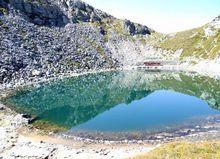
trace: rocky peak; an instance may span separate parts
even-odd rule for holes
[[[217,17],[212,21],[205,26],[204,28],[205,36],[208,37],[214,36],[217,35],[218,31],[219,28],[220,30],[220,16]]]
[[[96,22],[100,23],[104,21],[104,19],[109,19],[116,20],[116,18],[100,10],[96,9],[88,4],[80,0],[0,0],[0,7],[9,10],[8,6],[13,7],[12,9],[14,9],[20,12],[24,18],[28,20],[28,21],[37,25],[44,26],[55,26],[60,27],[64,26],[68,23],[90,22],[92,23]],[[128,20],[124,20],[122,25],[126,33],[133,35],[139,34],[143,35],[150,34],[151,30],[146,26],[134,23]],[[0,10],[0,14],[3,14],[3,11]],[[102,31],[105,32],[105,30]]]
[[[219,16],[215,18],[209,25],[214,28],[217,29],[219,29],[220,27],[220,16]]]
[[[91,6],[86,3],[83,2],[79,0],[60,0],[60,1],[62,5],[61,7],[64,7],[66,11],[67,11],[70,18],[73,23],[84,22],[99,22],[103,20],[101,19],[108,18],[113,18],[113,17],[104,12],[101,11],[97,9],[95,9]]]
[[[104,12],[101,11],[97,9],[95,9],[91,6],[79,0],[54,0],[56,1],[50,0],[1,0],[0,3],[0,7],[5,9],[6,7],[8,10],[8,4],[14,8],[15,9],[20,11],[23,15],[25,17],[31,22],[38,25],[55,26],[62,26],[68,23],[69,21],[74,23],[83,22],[94,22],[98,21],[99,22],[103,20],[101,19],[108,18],[113,18],[113,17]]]
[[[124,28],[129,34],[133,35],[140,34],[142,35],[151,34],[151,33],[150,29],[146,26],[141,25],[136,23],[134,23],[129,20],[125,20],[124,23]]]
[[[215,18],[213,22],[214,22],[215,29],[216,28],[220,28],[220,16],[219,16]]]

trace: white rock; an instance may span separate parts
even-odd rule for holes
[[[39,76],[41,72],[37,70],[33,70],[32,73],[33,76]]]
[[[216,35],[216,31],[214,30],[210,27],[204,29],[205,35],[207,37],[215,36]]]

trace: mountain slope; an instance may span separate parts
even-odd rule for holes
[[[170,35],[159,34],[146,26],[134,23],[128,20],[120,20],[79,0],[0,0],[0,88],[11,87],[29,82],[37,81],[60,76],[60,75],[97,69],[102,69],[133,66],[143,63],[148,60],[177,61],[177,62],[188,61],[193,64],[205,60],[209,60],[218,61],[220,53],[220,17],[218,17],[210,23],[202,27]]]
[[[118,67],[124,65],[123,61],[126,56],[122,55],[121,59],[118,58],[117,48],[122,41],[130,41],[134,46],[134,36],[144,37],[154,32],[147,27],[139,24],[133,23],[128,20],[120,20],[108,14],[96,9],[89,5],[79,0],[1,0],[0,5],[0,83],[5,84],[9,84],[21,82],[22,83],[40,78],[48,78],[71,72],[77,72],[91,69],[112,68]]]
[[[219,58],[220,52],[220,16],[216,18],[212,21],[212,22],[201,27],[190,30],[185,31],[174,34],[166,35],[159,34],[155,34],[151,41],[154,45],[154,46],[159,47],[166,50],[171,50],[171,54],[178,50],[181,52],[180,57],[181,59],[192,58],[196,61],[207,59],[209,60],[213,60]]]

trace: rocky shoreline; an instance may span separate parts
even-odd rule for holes
[[[137,138],[132,137],[125,133],[122,139],[118,138],[116,134],[106,134],[117,138],[117,140],[114,138],[105,138],[106,136],[102,134],[93,134],[85,133],[84,137],[68,136],[68,133],[56,134],[52,132],[46,133],[28,124],[28,118],[24,115],[16,113],[4,105],[0,105],[0,114],[1,118],[0,123],[0,143],[1,141],[0,150],[0,158],[45,158],[81,158],[126,158],[145,153],[163,144],[175,141],[197,141],[216,140],[220,140],[220,116],[208,117],[205,123],[188,128],[184,127],[174,131],[175,130],[151,134],[143,134]]]
[[[68,159],[75,158],[95,158],[126,158],[134,156],[152,150],[155,146],[144,144],[129,144],[101,143],[88,143],[81,141],[67,140],[63,138],[53,136],[52,134],[48,135],[42,135],[41,131],[34,129],[34,131],[29,129],[31,128],[28,125],[28,120],[22,117],[22,115],[14,112],[8,108],[3,105],[0,105],[0,114],[1,118],[0,123],[0,158],[4,159],[21,158],[31,158],[35,159],[37,158],[41,159],[46,158],[70,158]]]
[[[193,121],[196,123],[185,123],[178,127],[172,127],[150,132],[145,131],[141,132],[120,132],[122,133],[116,132],[108,132],[110,133],[106,132],[105,133],[101,132],[97,132],[75,131],[77,132],[68,131],[64,133],[59,134],[64,138],[71,139],[78,141],[82,141],[88,143],[116,143],[120,144],[127,143],[131,143],[138,144],[143,143],[153,145],[161,144],[173,141],[177,141],[182,139],[185,138],[192,138],[192,140],[198,138],[199,138],[200,135],[201,140],[211,140],[216,138],[220,138],[220,135],[216,135],[220,130],[220,115],[215,115],[217,116],[210,116],[200,120],[201,121]],[[200,134],[204,134],[203,138],[201,138]],[[204,135],[209,133],[209,136]]]

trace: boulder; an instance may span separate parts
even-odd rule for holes
[[[106,32],[103,27],[100,27],[99,29],[101,34],[104,35],[106,34]]]
[[[151,34],[151,33],[148,27],[146,26],[145,26],[138,24],[136,27],[136,33],[139,34],[143,35],[150,34]]]
[[[86,6],[84,2],[78,0],[74,0],[73,7],[76,8],[80,9],[81,10],[86,11]]]
[[[100,22],[102,19],[95,13],[93,12],[91,13],[91,17],[90,21],[93,22],[98,22],[96,21]]]
[[[132,35],[135,35],[136,31],[136,29],[134,23],[133,23],[129,20],[125,20],[124,23],[124,28],[126,32]]]
[[[79,22],[77,21],[88,22],[90,20],[90,16],[87,14],[88,13],[81,10],[77,9],[76,10],[73,15],[73,22]]]
[[[32,12],[32,4],[30,3],[22,3],[24,4],[23,7],[23,11],[24,11],[29,14],[33,13]],[[17,5],[16,4],[16,6],[17,6]]]
[[[32,76],[40,76],[41,75],[41,71],[37,70],[32,70],[31,74],[32,72]]]
[[[148,27],[143,25],[134,23],[128,20],[125,20],[124,23],[124,28],[127,33],[131,35],[141,34],[142,35],[150,34],[151,33]]]

